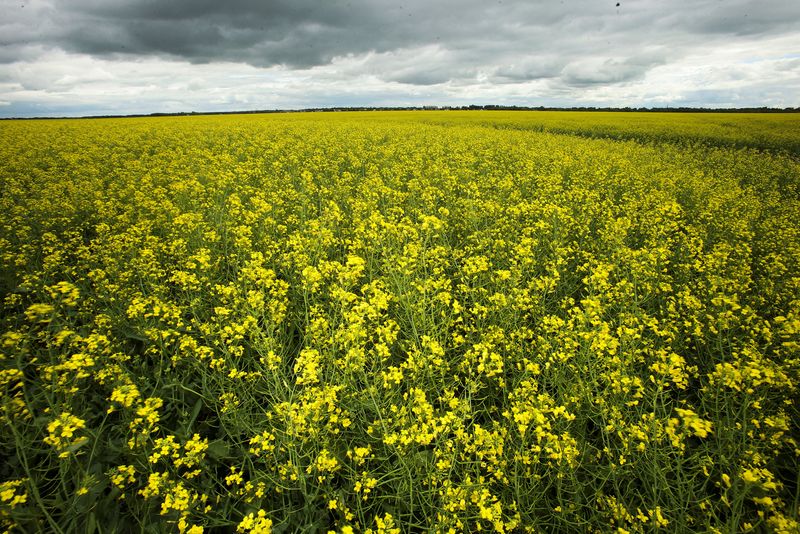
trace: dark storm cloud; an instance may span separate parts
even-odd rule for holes
[[[62,1],[57,2],[56,16],[64,30],[52,40],[51,44],[70,51],[96,55],[163,55],[197,62],[224,61],[241,62],[263,67],[282,65],[298,68],[327,64],[334,56],[389,50],[408,41],[402,34],[391,30],[392,13],[403,9],[375,9],[371,2],[329,2],[233,0],[217,2],[179,0],[166,2],[139,1],[125,2]]]

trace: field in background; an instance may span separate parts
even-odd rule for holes
[[[432,114],[432,121],[444,124],[460,124],[473,123],[488,127],[560,133],[590,138],[603,138],[621,140],[634,140],[645,143],[660,144],[668,142],[685,145],[700,144],[710,146],[750,148],[779,152],[800,156],[800,118],[795,114],[715,113],[635,112],[563,112],[559,111],[522,113],[496,112],[487,111],[475,113],[471,112],[456,114],[448,112]]]
[[[800,445],[800,115],[491,112],[485,111],[288,114],[131,119],[0,122],[0,458],[0,525],[25,532],[297,532],[507,532],[798,531]]]

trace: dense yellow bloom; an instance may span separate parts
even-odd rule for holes
[[[38,304],[33,304],[26,309],[25,316],[29,321],[48,322],[52,319],[50,316],[54,311],[54,307],[48,304],[40,303]]]
[[[387,513],[382,516],[376,516],[374,519],[375,525],[375,529],[369,528],[365,530],[365,534],[400,534],[401,530],[397,527],[394,518],[390,513]]]
[[[295,371],[297,374],[297,381],[298,385],[307,385],[314,384],[319,382],[319,376],[321,355],[316,349],[304,349],[299,356],[295,364]]]
[[[337,459],[326,449],[322,449],[314,462],[313,467],[311,465],[306,471],[310,473],[316,470],[319,474],[318,479],[321,481],[325,479],[327,474],[333,473],[339,470],[341,466]]]
[[[256,513],[251,513],[244,517],[241,522],[237,526],[237,532],[245,534],[270,534],[272,530],[272,521],[266,517],[266,513],[264,510],[260,510]]]
[[[265,114],[79,121],[1,121],[0,282],[0,441],[10,454],[0,486],[0,530],[43,530],[59,525],[138,528],[196,534],[211,529],[354,532],[503,532],[797,531],[795,470],[800,453],[795,402],[800,382],[800,131],[797,114],[569,113],[442,110],[419,112]],[[118,498],[125,504],[110,512],[91,505],[94,499]]]
[[[275,449],[274,445],[275,435],[268,431],[264,431],[261,435],[251,438],[249,442],[251,446],[249,452],[255,455],[259,455],[271,452]]]
[[[59,457],[66,458],[81,445],[87,442],[88,438],[77,435],[78,431],[85,428],[85,421],[75,416],[69,412],[62,412],[57,418],[48,423],[47,428],[49,435],[44,438],[44,442],[52,446],[59,451]]]
[[[712,423],[699,417],[694,411],[690,410],[677,408],[676,411],[681,418],[685,426],[691,429],[694,435],[703,438],[707,437],[712,431]]]
[[[140,399],[140,394],[138,388],[132,384],[125,384],[114,389],[111,395],[110,400],[118,403],[124,407],[129,408]]]
[[[0,501],[5,506],[12,508],[26,503],[28,498],[27,490],[25,486],[26,480],[11,480],[0,483]]]
[[[117,466],[116,470],[112,471],[109,476],[112,484],[123,490],[127,484],[133,483],[137,480],[135,479],[136,471],[134,466],[130,465]]]
[[[50,296],[54,299],[58,299],[65,305],[71,307],[76,306],[80,293],[79,289],[71,283],[66,281],[62,281],[49,288]]]

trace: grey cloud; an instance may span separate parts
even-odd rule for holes
[[[12,45],[0,45],[0,65],[18,62],[32,61],[39,57],[44,53],[41,47],[14,44]]]
[[[582,85],[611,84],[630,81],[641,77],[652,68],[665,63],[667,54],[662,51],[651,51],[646,53],[634,55],[627,58],[597,58],[581,59],[568,64],[561,72],[561,78],[564,83],[572,85]]]
[[[424,70],[402,74],[396,76],[388,77],[388,81],[395,81],[401,83],[415,85],[435,85],[444,83],[450,80],[451,77],[448,73],[434,70],[428,70]]]
[[[574,85],[582,85],[605,84],[622,82],[631,80],[641,75],[645,72],[645,68],[612,59],[608,59],[600,62],[593,61],[587,62],[581,61],[568,65],[562,72],[564,82]]]
[[[780,71],[789,72],[796,71],[800,70],[800,58],[796,58],[792,59],[787,59],[780,62],[776,65],[776,70]]]
[[[684,15],[686,27],[694,32],[702,34],[714,33],[740,36],[766,33],[794,27],[796,31],[800,17],[800,2],[778,0],[754,2],[747,0],[733,0],[735,1],[718,2],[717,6],[702,6]]]
[[[516,83],[539,79],[543,79],[552,78],[558,76],[565,66],[563,60],[557,57],[535,57],[525,58],[513,60],[506,64],[502,64],[494,71],[492,79],[498,83]]]

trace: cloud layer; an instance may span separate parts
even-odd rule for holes
[[[169,0],[0,0],[5,19],[0,22],[0,116],[240,109],[337,105],[374,105],[496,103],[528,105],[619,105],[800,106],[800,3],[792,1],[647,0],[611,2],[592,0],[511,1],[507,0],[382,1],[372,0]]]

